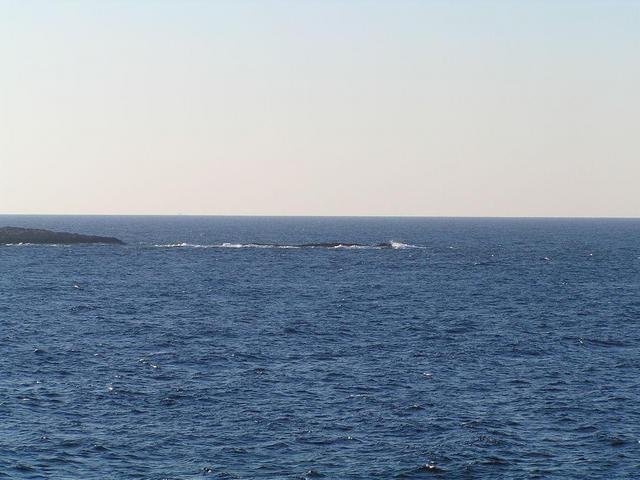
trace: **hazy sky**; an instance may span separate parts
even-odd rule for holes
[[[286,1],[0,0],[0,213],[84,213],[346,215],[640,216],[640,1],[590,0],[434,1],[294,0]]]

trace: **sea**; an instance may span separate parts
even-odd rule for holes
[[[0,245],[0,479],[432,479],[640,479],[640,219],[542,219],[123,216],[0,216],[0,224],[119,237],[127,245]]]

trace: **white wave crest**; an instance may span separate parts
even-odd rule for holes
[[[228,242],[212,244],[196,244],[183,242],[179,243],[159,244],[155,244],[154,247],[163,248],[220,248],[241,249],[245,248],[260,249],[305,249],[303,248],[316,249],[351,250],[366,250],[393,249],[397,250],[404,249],[421,249],[425,247],[395,241],[385,242],[386,243],[370,244],[336,243],[298,244],[291,245],[287,244],[265,243],[236,243]]]
[[[246,244],[238,243],[229,243],[225,242],[225,243],[214,245],[214,247],[221,248],[258,248],[265,249],[272,248],[287,249],[291,249],[300,248],[299,246],[291,245],[269,244],[260,244],[250,243]]]
[[[289,249],[301,248],[299,246],[289,245],[261,244],[247,243],[249,244],[227,242],[216,244],[195,244],[183,242],[184,243],[162,244],[155,244],[154,247],[161,248],[229,248],[233,249],[248,248],[255,248],[266,249],[270,248]]]
[[[161,248],[203,248],[207,246],[203,245],[194,244],[186,243],[174,243],[172,244],[155,244],[154,247]]]
[[[62,244],[51,244],[43,243],[45,244],[37,243],[25,243],[22,242],[18,243],[12,243],[0,244],[0,247],[69,247],[72,245]]]
[[[421,249],[426,248],[421,246],[394,241],[391,241],[390,244],[391,248],[396,249]]]

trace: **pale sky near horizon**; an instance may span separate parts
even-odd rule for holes
[[[640,0],[420,1],[397,0],[115,1],[0,1],[0,213],[123,214],[383,215],[502,216],[640,216]]]

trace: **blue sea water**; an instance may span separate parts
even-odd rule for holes
[[[0,216],[0,224],[119,236],[127,246],[55,246],[17,245],[0,247],[0,479],[423,479],[640,478],[640,224],[639,220],[170,217],[44,217]],[[356,243],[357,247],[283,248],[323,242]],[[387,249],[373,245],[394,241]]]

